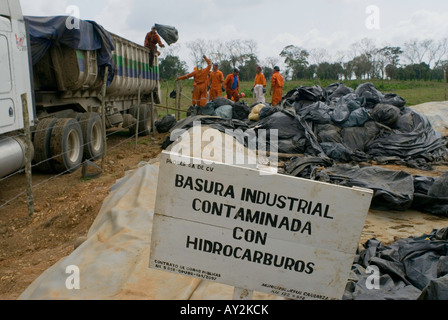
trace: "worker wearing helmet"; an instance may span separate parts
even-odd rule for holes
[[[237,103],[239,101],[241,96],[240,97],[239,91],[240,87],[239,70],[235,68],[233,73],[228,75],[225,80],[224,83],[225,89],[227,94],[227,98],[233,100]]]
[[[211,101],[218,97],[222,97],[222,89],[224,82],[224,77],[223,73],[219,70],[219,66],[216,62],[213,66],[213,70],[210,74],[209,88],[210,86],[209,100]]]
[[[256,97],[256,102],[259,103],[265,103],[265,95],[267,84],[266,79],[263,73],[262,74],[262,69],[259,65],[257,68],[257,72],[254,85],[253,92],[255,93]]]
[[[199,64],[196,70],[189,74],[180,77],[175,81],[180,81],[185,80],[190,78],[194,78],[195,87],[193,93],[193,106],[198,107],[198,114],[202,114],[202,110],[201,108],[206,106],[207,102],[207,90],[209,79],[209,75],[211,68],[211,62],[204,54],[204,58],[208,65],[204,70]]]
[[[157,46],[158,44],[161,48],[165,48],[157,32],[157,30],[155,26],[153,26],[151,31],[146,35],[145,39],[144,46],[150,50],[150,58],[149,63],[150,61],[150,66],[154,66],[154,59],[157,52],[157,55],[160,55],[160,52],[157,51]]]
[[[283,77],[280,73],[280,69],[277,65],[274,69],[274,73],[272,77],[271,86],[272,104],[272,106],[276,106],[281,102],[283,95],[284,78]]]

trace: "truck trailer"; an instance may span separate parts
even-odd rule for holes
[[[158,118],[156,105],[161,102],[160,80],[157,54],[151,62],[149,49],[109,32],[94,21],[85,21],[66,16],[44,17],[23,17],[19,0],[0,0],[0,179],[24,168],[26,144],[23,133],[26,124],[24,120],[24,105],[28,111],[31,130],[34,168],[43,173],[71,173],[77,170],[85,160],[98,160],[104,151],[102,112],[104,106],[106,128],[128,128],[131,134],[148,135],[153,129],[154,121]]]

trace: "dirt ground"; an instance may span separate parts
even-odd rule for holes
[[[140,138],[137,149],[135,149],[135,140],[129,138],[127,133],[118,133],[109,137],[108,144],[109,151],[105,163],[104,175],[97,179],[83,179],[80,170],[72,174],[60,176],[46,183],[34,190],[35,214],[30,218],[28,214],[25,195],[0,209],[0,300],[16,300],[27,287],[46,270],[63,258],[71,254],[80,240],[86,236],[112,186],[129,170],[135,168],[140,162],[154,159],[161,151],[161,143],[166,139],[166,134]],[[429,233],[434,229],[448,227],[448,218],[434,216],[417,212],[387,212],[371,211],[367,219],[361,239],[360,245],[373,238],[389,244],[397,239]],[[25,181],[23,175],[18,175],[0,183],[0,206],[17,194],[24,191]],[[393,170],[406,170],[413,174],[437,177],[448,170],[447,166],[437,166],[430,172],[391,166],[385,166]],[[33,174],[33,185],[38,184],[49,179],[49,175]]]
[[[22,196],[5,207],[0,208],[0,300],[15,300],[39,276],[47,269],[72,252],[79,240],[86,236],[112,186],[129,170],[135,168],[141,161],[148,161],[156,157],[162,151],[160,147],[167,135],[159,135],[140,138],[135,150],[135,139],[130,138],[129,134],[122,132],[108,137],[108,155],[105,162],[104,173],[97,179],[83,179],[81,169],[72,174],[60,176],[38,187],[34,191],[35,214],[29,218],[25,195]],[[25,176],[21,174],[0,182],[0,206],[25,190]],[[49,175],[33,173],[33,186],[52,178]],[[102,163],[98,160],[97,165]]]

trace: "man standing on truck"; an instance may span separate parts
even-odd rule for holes
[[[198,67],[196,70],[189,74],[180,77],[175,81],[180,81],[185,80],[190,78],[194,78],[195,87],[193,93],[193,106],[197,107],[197,115],[202,115],[202,108],[206,106],[208,101],[207,100],[207,92],[209,81],[209,75],[212,65],[210,60],[204,55],[203,58],[207,62],[208,66],[204,69]]]
[[[277,65],[274,69],[274,73],[272,77],[271,86],[271,90],[270,94],[272,95],[272,106],[276,106],[281,102],[283,95],[284,78],[283,77],[280,73],[280,69]]]
[[[157,52],[157,56],[161,54],[157,50],[157,46],[158,44],[161,48],[165,48],[157,32],[157,30],[155,26],[153,26],[151,31],[146,35],[145,42],[144,46],[149,49],[150,49],[150,66],[152,67],[154,64],[154,59]]]
[[[222,90],[224,82],[224,77],[223,73],[219,70],[219,66],[216,62],[213,66],[213,70],[210,74],[210,79],[209,88],[210,86],[209,100],[212,101],[216,98],[218,97],[222,97]]]

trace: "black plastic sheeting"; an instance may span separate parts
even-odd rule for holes
[[[349,162],[361,159],[372,162],[383,163],[386,158],[391,162],[425,170],[431,170],[430,163],[438,163],[448,161],[448,150],[440,132],[435,131],[426,116],[417,113],[406,107],[406,100],[393,93],[385,94],[376,89],[372,83],[364,83],[354,90],[341,83],[335,83],[324,89],[318,86],[308,87],[300,87],[287,93],[282,103],[283,107],[293,111],[308,124],[327,156],[338,162]],[[339,129],[329,130],[327,124]],[[349,155],[355,153],[355,158]]]
[[[442,180],[423,177],[415,177],[403,171],[392,171],[381,168],[375,165],[392,164],[423,170],[432,170],[434,164],[446,163],[448,156],[446,144],[440,133],[435,131],[426,117],[404,106],[406,100],[394,94],[383,94],[370,83],[362,84],[356,91],[337,82],[325,89],[318,86],[308,87],[301,87],[286,94],[281,105],[277,107],[266,105],[260,114],[260,121],[254,122],[249,120],[246,115],[255,105],[248,107],[244,103],[238,106],[226,99],[218,99],[208,104],[211,116],[219,105],[230,105],[233,109],[232,120],[218,117],[191,117],[177,124],[175,128],[181,128],[187,130],[193,126],[193,120],[226,133],[226,128],[237,132],[232,135],[247,147],[251,147],[242,137],[247,136],[266,137],[267,151],[277,151],[283,158],[289,158],[282,172],[289,175],[350,187],[360,187],[374,190],[372,208],[383,210],[391,210],[403,211],[411,208],[428,213],[444,216],[448,216],[448,194],[442,195],[430,192],[430,188]],[[166,140],[162,147],[166,148],[177,139],[176,135]]]
[[[295,157],[285,164],[284,171],[285,174],[301,178],[323,182],[346,187],[358,187],[370,189],[374,191],[374,195],[371,205],[371,209],[382,210],[388,210],[403,211],[411,209],[426,213],[443,217],[448,217],[448,172],[437,178],[421,176],[415,176],[403,171],[398,171],[390,170],[376,166],[369,166],[361,167],[356,165],[342,164],[335,164],[333,160],[326,159],[318,157],[307,156],[305,157]]]
[[[105,67],[108,66],[110,71],[109,82],[114,78],[112,72],[114,67],[112,52],[115,49],[112,37],[105,29],[94,21],[78,20],[74,28],[67,28],[67,21],[71,18],[66,16],[36,17],[26,16],[24,18],[29,27],[29,31],[31,46],[32,61],[33,65],[37,64],[51,47],[62,44],[77,50],[92,51],[97,51],[97,62],[100,70],[100,74],[104,74]]]
[[[431,234],[399,240],[392,244],[385,245],[376,239],[372,239],[365,243],[362,249],[358,251],[353,264],[350,279],[347,285],[343,300],[448,300],[448,228],[434,230]],[[375,269],[379,271],[377,283],[373,277]]]
[[[280,106],[274,107],[266,105],[260,113],[260,122],[251,122],[247,117],[255,105],[248,107],[244,102],[234,103],[222,98],[211,101],[203,111],[205,115],[214,116],[216,108],[223,105],[232,105],[232,119],[246,122],[257,135],[260,130],[278,130],[278,142],[268,141],[280,153],[328,157],[337,162],[347,163],[358,162],[366,162],[382,164],[393,163],[423,170],[432,170],[431,164],[448,161],[448,150],[440,132],[434,130],[427,117],[405,107],[406,100],[392,93],[383,94],[371,83],[364,83],[355,90],[340,83],[335,83],[326,88],[315,86],[302,87],[289,91],[285,96]]]

